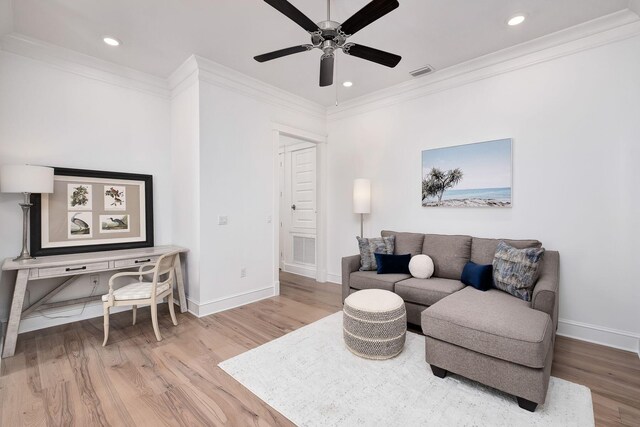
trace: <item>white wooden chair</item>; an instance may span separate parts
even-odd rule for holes
[[[113,275],[109,281],[109,293],[102,296],[104,315],[104,338],[103,347],[107,343],[109,332],[109,322],[110,308],[118,306],[133,306],[133,325],[136,322],[137,305],[150,304],[153,328],[158,341],[162,340],[159,330],[157,316],[157,303],[167,297],[172,323],[177,326],[177,322],[174,309],[173,288],[175,281],[175,270],[178,263],[179,252],[173,252],[161,256],[155,264],[146,264],[141,266],[138,272],[124,272]],[[138,276],[138,281],[114,290],[114,283],[117,278]],[[144,276],[151,276],[151,281],[143,281]]]

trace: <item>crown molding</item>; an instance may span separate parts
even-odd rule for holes
[[[168,86],[170,89],[171,97],[172,99],[180,93],[199,81],[199,70],[195,55],[191,55],[171,74],[167,80]]]
[[[194,80],[212,84],[275,106],[309,114],[322,119],[326,119],[326,108],[320,104],[313,102],[251,77],[215,62],[196,55],[192,55],[172,73],[168,80],[169,87],[171,91],[172,97],[191,85]]]
[[[256,79],[248,76],[237,71],[205,58],[194,55],[192,59],[196,62],[198,69],[198,76],[200,81],[212,84],[216,86],[224,88],[274,106],[308,114],[322,119],[326,119],[326,107]]]
[[[338,106],[327,108],[327,118],[328,122],[386,107],[473,82],[562,57],[610,43],[626,39],[640,34],[640,16],[629,10],[624,10],[505,49],[438,71],[433,74],[403,83],[345,102]]]
[[[22,56],[43,62],[51,67],[105,83],[162,97],[169,98],[169,92],[166,79],[145,73],[107,61],[103,60],[68,49],[15,33],[11,33],[2,37],[0,41],[0,47],[2,51]]]

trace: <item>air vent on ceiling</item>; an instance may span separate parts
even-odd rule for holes
[[[428,65],[427,65],[423,67],[412,71],[410,73],[413,77],[417,77],[425,75],[433,72],[434,70],[432,66]]]

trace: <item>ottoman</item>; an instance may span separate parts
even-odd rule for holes
[[[382,360],[394,357],[402,352],[406,336],[406,311],[403,299],[394,293],[389,291],[377,289],[366,289],[351,294],[344,300],[343,315],[343,335],[346,346],[353,353],[364,358]]]

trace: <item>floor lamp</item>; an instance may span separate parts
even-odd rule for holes
[[[354,180],[353,193],[353,212],[360,215],[360,237],[363,237],[363,228],[364,214],[369,214],[371,209],[371,191],[370,180],[360,178]]]
[[[24,197],[24,201],[20,204],[23,214],[23,224],[22,247],[21,254],[13,261],[22,261],[32,259],[27,247],[27,238],[29,226],[29,211],[32,205],[30,201],[30,195],[33,193],[53,193],[54,173],[53,168],[27,165],[5,165],[0,167],[0,192],[5,193],[22,193]]]

